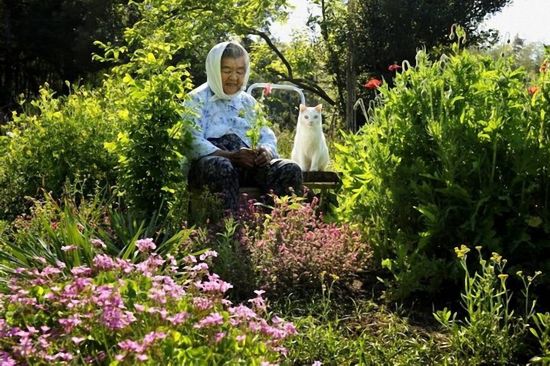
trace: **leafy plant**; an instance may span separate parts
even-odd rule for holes
[[[250,139],[251,143],[251,148],[257,148],[260,141],[261,134],[263,129],[270,126],[270,122],[267,119],[263,104],[263,95],[254,106],[253,114],[252,118],[252,124],[251,128],[247,131],[246,136]]]
[[[149,253],[156,245],[151,239],[144,239],[135,244],[139,254],[138,263],[97,253],[90,266],[74,267],[69,274],[63,274],[65,269],[63,263],[42,266],[32,269],[20,268],[10,281],[10,292],[0,294],[0,358],[3,363],[25,363],[37,365],[56,363],[89,363],[122,365],[145,364],[236,364],[259,365],[263,362],[276,362],[284,351],[281,345],[282,341],[295,333],[294,325],[275,316],[268,322],[265,303],[260,291],[250,302],[252,306],[234,305],[224,299],[224,294],[233,286],[208,271],[207,259],[217,253],[205,252],[198,258],[189,255],[181,267],[172,256],[163,257]]]
[[[55,265],[62,262],[68,270],[83,265],[91,265],[94,257],[99,253],[106,253],[113,256],[119,256],[133,260],[136,258],[135,244],[140,238],[153,237],[158,245],[155,252],[162,255],[170,253],[179,258],[193,246],[190,241],[196,230],[180,226],[176,231],[165,221],[160,221],[159,217],[154,215],[145,221],[128,211],[123,211],[101,192],[88,196],[67,187],[63,199],[57,200],[47,193],[43,200],[35,200],[29,214],[22,215],[13,222],[6,225],[0,233],[0,258],[2,262],[0,268],[0,283],[5,286],[5,282],[17,268],[33,268],[44,264]]]
[[[112,79],[105,82],[105,89],[114,89],[120,114],[128,121],[126,130],[120,133],[114,141],[104,144],[109,151],[116,154],[118,158],[118,193],[124,197],[127,204],[133,210],[149,215],[162,209],[167,210],[177,197],[178,188],[185,184],[185,175],[181,165],[185,155],[185,149],[191,141],[191,123],[182,118],[184,108],[182,101],[185,95],[185,90],[190,88],[189,75],[182,63],[171,67],[170,62],[173,56],[174,45],[164,41],[163,33],[159,30],[156,41],[152,43],[145,42],[128,55],[129,61],[112,69]],[[128,52],[127,47],[116,47],[105,45],[104,57],[95,56],[100,61],[117,61],[120,53]],[[141,36],[133,32],[126,32],[125,37],[126,44],[138,44]]]
[[[3,153],[0,157],[0,217],[11,220],[27,208],[26,197],[40,197],[43,190],[59,198],[65,183],[81,183],[83,191],[90,193],[98,186],[114,183],[113,169],[116,161],[103,147],[104,143],[114,138],[121,128],[119,121],[107,111],[111,108],[102,97],[100,91],[90,91],[85,88],[72,85],[70,94],[65,97],[56,97],[47,86],[41,89],[39,98],[27,104],[27,113],[13,114],[13,120],[1,128],[5,131],[6,136],[2,136],[0,143]]]
[[[539,343],[542,354],[538,356],[533,357],[530,361],[534,363],[539,363],[543,365],[547,365],[550,361],[550,313],[546,312],[547,313],[538,313],[534,314],[532,320],[534,327],[530,328],[530,331],[535,337]]]
[[[324,278],[335,278],[343,285],[349,285],[352,281],[369,262],[370,248],[362,239],[359,232],[352,226],[324,222],[322,216],[316,213],[317,197],[310,203],[303,202],[301,198],[286,196],[288,197],[275,197],[275,204],[269,215],[264,215],[254,206],[249,206],[242,218],[241,243],[248,253],[260,285],[268,288],[270,292],[286,294],[292,292],[319,291],[325,283]]]
[[[511,308],[510,302],[512,295],[507,286],[508,275],[503,272],[507,261],[494,252],[489,260],[482,258],[481,247],[477,247],[479,258],[480,271],[472,273],[469,269],[467,262],[467,255],[469,248],[464,245],[460,248],[455,248],[461,266],[465,272],[464,279],[464,288],[462,294],[462,305],[466,313],[463,321],[456,319],[458,314],[446,309],[435,313],[435,317],[442,326],[451,333],[450,346],[457,360],[470,365],[503,365],[517,362],[522,353],[529,323],[534,313],[535,302],[528,298],[524,299],[528,305],[524,316],[517,316]],[[527,291],[535,277],[531,277],[525,285]]]
[[[425,52],[418,52],[415,68],[403,63],[404,71],[395,77],[395,88],[379,87],[380,96],[375,107],[370,110],[370,121],[356,134],[346,134],[335,158],[337,169],[342,172],[342,188],[339,198],[339,215],[344,220],[363,223],[376,257],[394,276],[393,296],[404,297],[417,290],[434,292],[440,290],[443,283],[457,283],[460,276],[452,257],[452,248],[456,243],[479,244],[510,259],[510,265],[532,270],[549,270],[550,262],[545,254],[549,248],[550,217],[548,209],[549,171],[548,113],[550,106],[550,72],[541,72],[536,83],[538,92],[530,94],[527,89],[525,70],[513,68],[513,60],[505,58],[494,59],[462,49],[457,42],[450,54],[432,61]]]

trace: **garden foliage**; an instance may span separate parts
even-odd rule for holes
[[[262,214],[251,204],[241,218],[242,227],[240,241],[250,258],[250,262],[257,276],[258,285],[267,289],[271,293],[287,294],[292,293],[305,293],[313,291],[319,292],[327,283],[337,282],[343,286],[349,285],[367,265],[371,256],[370,246],[362,240],[360,233],[355,227],[346,224],[326,223],[316,209],[318,201],[315,197],[311,203],[306,203],[295,197],[275,198],[275,206],[269,215]]]
[[[11,122],[3,128],[6,135],[0,136],[0,218],[12,219],[18,214],[23,212],[27,206],[25,197],[40,197],[43,191],[60,196],[67,181],[72,182],[76,181],[83,182],[82,191],[91,192],[99,185],[103,186],[114,183],[115,176],[113,170],[117,160],[103,148],[104,142],[114,139],[120,127],[118,120],[110,111],[111,107],[99,91],[90,91],[83,87],[72,86],[71,94],[65,97],[56,97],[46,85],[40,92],[40,97],[26,105],[28,113],[14,114]]]
[[[338,168],[342,172],[343,188],[339,197],[339,214],[346,220],[364,223],[378,260],[395,275],[398,295],[404,296],[415,290],[438,290],[444,281],[458,279],[457,267],[452,265],[453,247],[458,244],[481,245],[508,258],[512,267],[520,264],[523,270],[548,272],[550,268],[548,257],[550,225],[549,197],[550,185],[550,73],[542,70],[532,88],[528,88],[526,70],[512,68],[512,60],[505,58],[496,59],[462,50],[457,43],[451,53],[432,61],[425,52],[418,52],[416,67],[412,68],[405,62],[403,72],[397,75],[394,88],[380,87],[379,106],[371,110],[370,121],[356,134],[347,134],[336,159]]]
[[[467,263],[467,253],[471,250],[463,244],[460,248],[456,247],[455,251],[460,261],[460,265],[464,271],[464,288],[461,295],[461,303],[465,311],[465,320],[457,320],[457,314],[447,309],[436,312],[434,316],[443,327],[450,335],[450,351],[456,359],[462,360],[470,365],[497,365],[520,364],[525,358],[529,323],[535,314],[536,301],[529,298],[529,290],[533,281],[541,272],[537,272],[534,276],[525,276],[518,270],[518,274],[524,281],[524,299],[525,306],[523,313],[514,311],[511,306],[512,292],[508,287],[508,275],[503,271],[508,261],[494,251],[489,259],[485,259],[481,252],[481,247],[476,247],[479,257],[479,271],[473,271]]]
[[[162,257],[150,252],[157,247],[151,239],[142,239],[135,244],[140,257],[137,263],[103,254],[96,254],[91,265],[73,267],[67,275],[63,261],[49,266],[43,259],[43,265],[32,269],[23,268],[11,279],[8,292],[0,293],[0,363],[5,364],[24,364],[43,365],[53,363],[131,365],[138,363],[155,365],[210,364],[231,364],[256,365],[277,361],[286,350],[280,345],[285,338],[295,333],[294,325],[274,315],[268,322],[266,305],[260,290],[248,305],[234,305],[224,299],[224,294],[233,287],[209,271],[207,260],[216,252],[204,252],[198,258],[190,254],[179,264],[173,256]],[[76,247],[68,250],[77,252],[83,248]]]

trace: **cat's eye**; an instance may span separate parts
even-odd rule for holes
[[[305,119],[309,119],[309,116],[307,115],[304,116]]]
[[[320,116],[316,115],[315,114],[314,119],[318,119],[318,117]]]

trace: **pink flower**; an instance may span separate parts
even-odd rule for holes
[[[73,267],[71,270],[71,274],[78,277],[82,276],[85,277],[90,276],[92,275],[92,271],[89,267],[83,266],[79,266],[77,267]]]
[[[102,270],[106,270],[106,271],[117,268],[117,264],[116,266],[114,259],[109,256],[104,254],[99,254],[94,257],[93,261],[93,265],[97,268]]]
[[[101,317],[101,321],[105,326],[111,330],[122,329],[126,327],[131,323],[137,320],[132,312],[122,310],[116,307],[109,306],[104,308]]]
[[[212,326],[219,325],[223,323],[223,317],[218,313],[212,313],[198,322],[198,323],[193,326],[198,329]]]
[[[255,298],[247,300],[253,305],[253,309],[258,312],[265,312],[266,310],[266,305],[265,300],[261,297],[261,293]]]
[[[218,343],[225,337],[226,333],[224,332],[218,332],[217,334],[216,332],[215,339],[215,343]]]
[[[80,319],[80,315],[78,314],[74,314],[66,318],[59,319],[58,321],[64,328],[65,333],[69,333],[77,326],[83,322]]]
[[[183,258],[184,262],[188,264],[197,263],[197,261],[196,257],[192,255],[189,255]]]
[[[202,262],[203,261],[210,257],[217,257],[218,255],[218,253],[216,251],[208,250],[207,251],[200,255],[199,258]]]
[[[195,286],[205,292],[217,292],[224,293],[234,286],[220,279],[218,275],[213,274],[208,276],[209,281],[205,282],[195,282]]]
[[[4,351],[0,351],[0,365],[7,366],[16,366],[17,364],[15,360],[11,358],[11,357],[9,354]]]
[[[157,340],[161,340],[166,338],[166,333],[153,331],[147,334],[146,334],[143,340],[143,344],[148,346],[155,342]]]
[[[257,318],[257,314],[251,309],[246,306],[242,305],[237,305],[239,306],[229,308],[228,311],[230,312],[231,316],[235,318],[244,320],[253,319]]]
[[[145,253],[153,250],[157,248],[155,244],[151,238],[147,238],[145,239],[141,239],[136,242],[136,245],[139,251]]]
[[[61,249],[61,250],[66,252],[71,251],[73,251],[77,249],[77,246],[75,245],[70,245],[66,246],[62,246]]]
[[[199,310],[206,310],[212,307],[213,305],[212,301],[210,299],[203,297],[197,297],[193,298],[193,305]]]
[[[105,243],[102,240],[98,239],[93,239],[90,241],[93,247],[98,248],[105,249],[106,247]]]
[[[179,313],[172,315],[174,316],[169,316],[166,318],[171,324],[176,325],[182,324],[184,322],[189,318],[189,313],[185,312],[181,312]]]
[[[272,87],[271,84],[267,84],[264,88],[263,91],[263,95],[266,97],[270,95],[272,91]]]
[[[312,365],[313,366],[322,366],[322,363],[319,361],[314,361]]]
[[[71,337],[71,341],[77,345],[85,340],[87,338],[81,337]]]

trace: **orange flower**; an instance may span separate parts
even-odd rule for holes
[[[371,78],[370,80],[363,85],[366,89],[373,90],[379,88],[382,83],[382,81],[378,79],[374,78]]]
[[[402,68],[401,66],[395,63],[393,64],[392,64],[388,66],[388,70],[391,72],[397,71]]]
[[[527,88],[529,95],[533,95],[539,91],[539,88],[536,86],[531,86]]]

